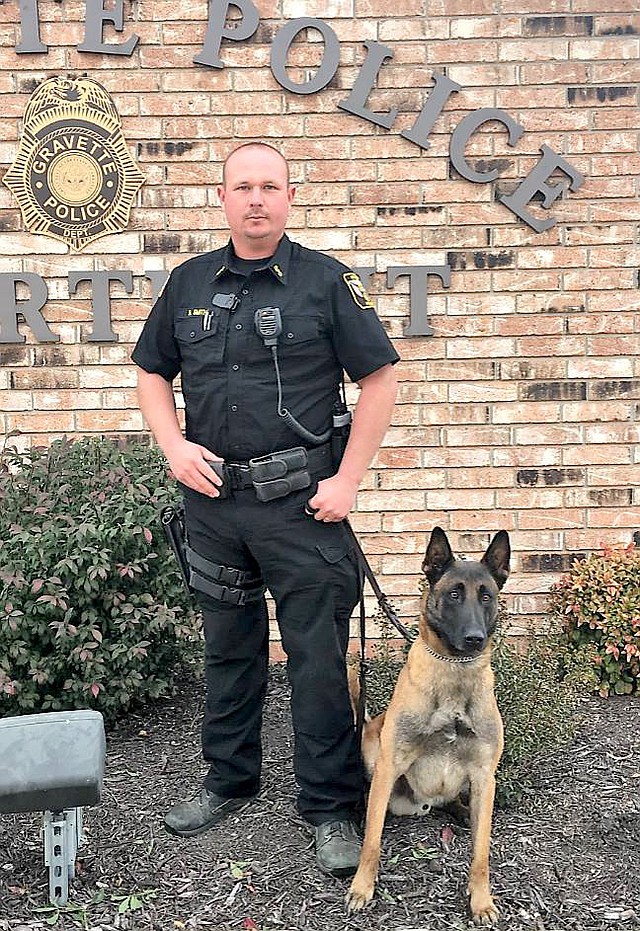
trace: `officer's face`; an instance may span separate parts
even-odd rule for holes
[[[224,185],[218,188],[218,195],[226,216],[235,250],[240,258],[259,258],[273,255],[284,230],[295,190],[288,182],[287,166],[284,160],[277,152],[261,147],[248,147],[232,154],[226,163]]]

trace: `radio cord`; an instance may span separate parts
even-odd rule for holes
[[[277,404],[277,413],[282,419],[286,425],[305,441],[314,445],[319,445],[328,441],[332,435],[333,427],[318,435],[312,433],[296,420],[289,410],[283,407],[283,398],[278,356],[276,346],[272,344],[271,349],[275,369],[278,395]]]

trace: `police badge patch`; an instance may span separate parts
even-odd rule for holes
[[[118,232],[126,227],[133,199],[144,180],[126,146],[118,113],[108,92],[95,80],[84,77],[76,79],[52,78],[43,82],[33,94],[25,110],[23,131],[15,161],[3,179],[18,201],[25,226],[30,232],[42,234],[64,242],[75,252],[79,252],[89,243],[103,236]]]
[[[354,301],[359,308],[363,310],[375,308],[373,302],[368,294],[362,281],[358,275],[354,272],[350,272],[343,274],[343,279]]]

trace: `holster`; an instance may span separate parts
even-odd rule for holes
[[[168,505],[161,510],[161,523],[167,540],[175,556],[186,591],[190,594],[191,590],[189,583],[189,566],[187,561],[185,545],[184,514],[182,509],[172,505]]]
[[[308,459],[307,450],[303,447],[294,447],[249,460],[251,480],[259,501],[266,502],[285,496],[295,491],[309,487],[311,483],[311,477],[308,467]]]

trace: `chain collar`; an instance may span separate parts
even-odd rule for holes
[[[443,655],[435,651],[423,641],[423,646],[426,651],[434,657],[445,662],[456,664],[463,663],[471,663],[477,661],[482,654],[478,656],[449,656]]]

